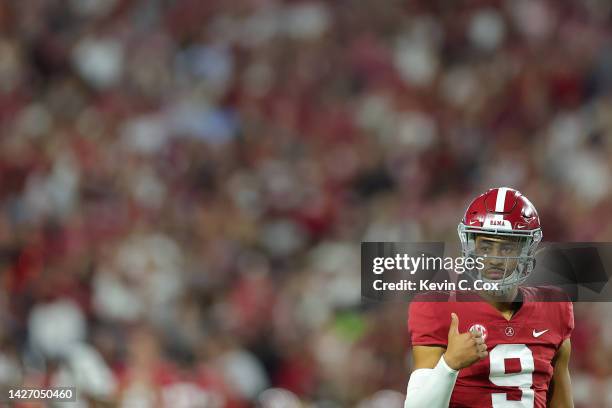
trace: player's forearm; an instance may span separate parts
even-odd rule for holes
[[[571,387],[568,380],[568,384],[561,386],[558,384],[552,386],[552,396],[547,403],[547,407],[552,408],[574,408],[573,400],[571,391]]]
[[[448,407],[453,389],[458,375],[458,371],[452,369],[446,364],[443,355],[436,366],[432,369],[418,369],[413,372],[408,383],[406,400],[403,408],[437,408]]]
[[[551,408],[574,408],[571,386],[571,382],[569,368],[569,363],[571,351],[571,343],[568,338],[561,346],[556,355],[554,361],[554,366],[553,377],[549,387],[550,397],[547,406]]]

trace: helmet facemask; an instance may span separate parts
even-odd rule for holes
[[[509,231],[489,230],[478,227],[468,227],[462,223],[457,227],[462,247],[462,253],[465,258],[482,258],[485,267],[465,271],[472,279],[498,284],[498,290],[487,291],[492,297],[505,297],[516,287],[526,281],[535,266],[535,253],[538,245],[542,238],[541,229],[526,231]]]

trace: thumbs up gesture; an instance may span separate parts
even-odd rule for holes
[[[451,313],[451,322],[448,335],[448,344],[447,349],[443,356],[448,366],[456,371],[470,366],[488,355],[487,348],[480,332],[473,332],[459,333],[458,327],[459,323],[458,317],[455,313]]]

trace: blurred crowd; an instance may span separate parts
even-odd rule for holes
[[[79,406],[160,407],[402,407],[410,367],[405,304],[361,304],[359,272],[360,241],[456,241],[456,226],[470,198],[490,187],[504,185],[520,189],[539,209],[546,240],[606,241],[612,234],[612,4],[606,0],[371,0],[22,0],[0,2],[0,384],[78,386]],[[612,407],[612,330],[608,323],[612,304],[577,304],[571,371],[577,408]]]

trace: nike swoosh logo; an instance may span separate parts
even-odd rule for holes
[[[534,328],[532,335],[533,333],[533,337],[537,338],[538,337],[547,332],[549,329],[544,330],[540,332],[537,332]]]

